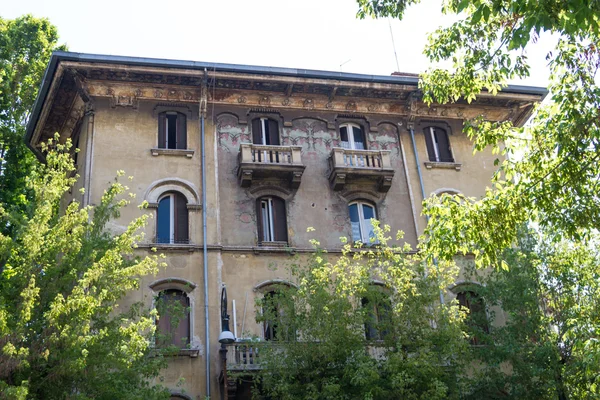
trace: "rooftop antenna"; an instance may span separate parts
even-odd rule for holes
[[[394,54],[395,59],[397,68],[396,71],[399,72],[401,72],[400,71],[397,54],[396,51],[395,43],[392,29],[390,19],[388,16],[388,21],[390,32],[392,42],[393,46]]]
[[[340,64],[340,72],[344,72],[342,70],[343,65],[344,65],[351,61],[351,59],[349,59],[344,62]]]

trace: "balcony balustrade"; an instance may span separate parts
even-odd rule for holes
[[[239,167],[238,172],[239,183],[243,187],[247,187],[251,186],[253,180],[269,178],[273,177],[286,179],[293,190],[299,187],[305,167],[302,162],[301,157],[301,146],[282,146],[260,145],[248,143],[241,143],[238,158]]]
[[[341,148],[336,147],[332,150],[330,158],[330,169],[331,171],[329,179],[334,190],[341,190],[350,181],[359,182],[363,180],[368,181],[373,181],[377,183],[377,187],[380,192],[387,192],[391,186],[392,181],[395,171],[391,168],[390,150],[360,150]]]

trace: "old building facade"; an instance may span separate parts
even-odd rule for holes
[[[285,267],[292,254],[305,257],[313,250],[309,240],[315,237],[332,255],[340,251],[342,236],[368,242],[371,217],[404,231],[406,241],[414,246],[426,223],[420,212],[423,196],[448,192],[479,197],[490,182],[496,157],[488,150],[473,155],[472,144],[462,132],[463,120],[482,115],[488,120],[525,123],[535,104],[545,96],[545,89],[526,87],[509,87],[497,96],[483,95],[474,102],[426,106],[419,97],[416,77],[407,75],[375,76],[327,72],[107,56],[60,52],[53,54],[28,128],[27,141],[40,158],[39,144],[59,132],[62,139],[71,138],[78,148],[77,167],[84,194],[75,196],[83,205],[95,204],[119,169],[134,177],[130,190],[150,205],[147,211],[128,206],[112,227],[117,232],[144,211],[153,215],[139,252],[149,252],[153,247],[166,255],[167,266],[156,276],[145,278],[140,290],[127,300],[151,303],[161,297],[184,306],[188,311],[173,334],[173,342],[182,349],[164,372],[165,384],[172,388],[174,398],[202,399],[210,392],[216,399],[227,385],[231,396],[236,396],[236,384],[221,380],[223,364],[219,350],[221,291],[226,284],[231,327],[238,338],[255,337],[269,340],[269,328],[255,322],[255,300],[269,293],[269,286],[288,279]],[[317,232],[307,233],[307,227],[314,227]],[[238,389],[237,398],[245,396]]]

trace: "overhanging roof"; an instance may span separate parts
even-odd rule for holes
[[[64,61],[101,64],[113,64],[134,66],[193,70],[201,71],[205,70],[246,74],[279,76],[301,78],[387,84],[413,86],[417,88],[419,77],[398,75],[386,76],[315,70],[230,64],[162,59],[80,53],[59,51],[53,53],[43,78],[40,89],[29,120],[25,138],[28,145],[38,122],[42,108],[59,64]],[[539,96],[541,101],[548,93],[547,88],[518,85],[509,85],[501,92],[518,94]]]

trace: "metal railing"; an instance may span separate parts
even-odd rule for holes
[[[190,242],[189,238],[185,239],[176,239],[172,237],[164,237],[156,236],[154,242],[156,244],[190,244]]]

